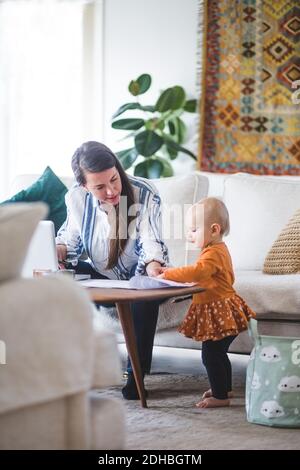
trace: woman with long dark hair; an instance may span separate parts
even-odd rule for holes
[[[161,221],[160,198],[154,185],[147,180],[127,175],[113,152],[101,143],[91,141],[83,144],[77,149],[72,158],[72,168],[77,182],[66,194],[67,219],[59,231],[56,241],[59,261],[63,263],[70,252],[75,253],[78,259],[84,250],[88,258],[87,262],[79,261],[76,269],[78,273],[90,273],[92,278],[128,279],[135,274],[144,274],[157,277],[168,261],[168,252],[161,236]],[[138,351],[143,376],[150,371],[154,337],[157,321],[159,304],[156,300],[151,302],[132,302],[132,311]],[[125,399],[139,399],[130,361],[128,360],[128,382],[122,390]]]

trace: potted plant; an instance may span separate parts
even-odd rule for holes
[[[185,91],[182,87],[177,85],[163,90],[154,105],[142,105],[137,98],[148,91],[151,85],[151,75],[142,73],[137,79],[130,82],[128,88],[132,96],[136,97],[136,101],[123,104],[113,115],[112,128],[121,130],[130,131],[125,138],[134,137],[134,146],[118,152],[117,156],[125,170],[134,165],[134,175],[149,178],[155,178],[173,176],[173,170],[171,161],[178,157],[179,152],[183,152],[195,160],[197,159],[193,152],[182,146],[186,135],[186,126],[181,116],[186,112],[196,113],[197,101],[193,99],[187,99]],[[118,117],[129,110],[138,110],[141,117],[120,118]],[[139,156],[144,158],[139,163],[135,164]]]

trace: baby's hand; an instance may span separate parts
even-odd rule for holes
[[[160,279],[164,279],[165,277],[164,273],[160,274],[157,276],[156,277]]]
[[[160,270],[159,274],[163,279],[164,277],[164,272],[169,268],[167,267],[161,267]]]

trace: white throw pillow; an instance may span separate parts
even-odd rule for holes
[[[9,203],[0,206],[0,282],[15,278],[20,274],[29,244],[37,223],[47,214],[47,206],[43,203]]]
[[[273,243],[290,218],[300,206],[300,180],[260,176],[244,174],[237,174],[226,178],[224,185],[224,199],[230,215],[230,234],[225,240],[231,253],[235,269],[262,270],[265,258]]]
[[[184,221],[185,213],[190,206],[202,198],[207,196],[208,190],[208,179],[197,171],[186,175],[152,180],[159,192],[162,203],[162,219],[163,237],[165,242],[169,249],[170,261],[174,266],[181,266],[186,264],[187,260],[187,247],[185,239]]]

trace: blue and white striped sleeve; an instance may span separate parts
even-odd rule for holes
[[[77,253],[78,258],[82,253],[83,249],[83,245],[82,241],[79,227],[75,220],[74,213],[74,208],[70,206],[72,206],[72,189],[66,194],[65,199],[67,210],[67,217],[65,221],[59,230],[57,234],[56,240],[56,244],[63,244],[67,246],[67,252]]]
[[[149,193],[148,201],[138,228],[137,238],[138,264],[136,272],[142,274],[145,272],[145,266],[150,262],[154,260],[160,262],[164,267],[169,261],[168,254],[168,250],[162,238],[161,206],[161,201],[160,196],[156,193]]]

